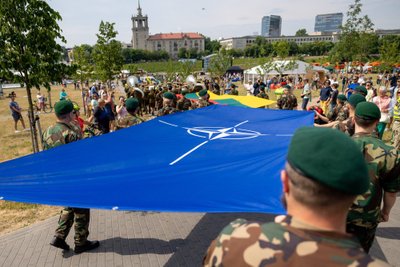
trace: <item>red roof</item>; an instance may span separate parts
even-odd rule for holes
[[[157,34],[149,36],[148,40],[160,40],[185,39],[201,39],[205,38],[201,35],[197,33],[159,33],[161,34]]]

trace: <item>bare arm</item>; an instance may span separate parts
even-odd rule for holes
[[[381,212],[382,219],[385,223],[386,222],[389,220],[389,216],[390,212],[396,201],[396,199],[397,193],[384,192],[383,203],[382,211]]]

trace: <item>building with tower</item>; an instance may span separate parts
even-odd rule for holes
[[[132,28],[132,46],[134,49],[138,49],[147,50],[147,40],[149,37],[148,17],[142,15],[142,10],[140,6],[140,2],[138,2],[138,10],[137,8],[138,13],[136,16],[132,16],[132,19],[131,17],[133,27]]]
[[[280,16],[275,15],[272,15],[268,16],[264,16],[262,19],[261,31],[261,35],[267,37],[277,37],[281,36],[281,30],[282,20]]]
[[[165,51],[173,58],[177,58],[180,49],[183,48],[187,50],[196,50],[197,53],[205,51],[205,38],[201,34],[192,32],[182,33],[161,33],[153,35],[149,35],[149,31],[148,16],[142,14],[142,10],[140,6],[140,1],[138,4],[137,15],[131,17],[132,23],[132,49],[139,49],[151,51]]]

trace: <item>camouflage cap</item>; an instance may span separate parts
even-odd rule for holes
[[[176,97],[175,96],[172,92],[165,92],[163,95],[164,98],[172,100]]]
[[[128,112],[132,112],[136,110],[139,105],[139,103],[138,99],[131,97],[132,98],[128,98],[125,103],[126,109]]]
[[[353,94],[349,97],[348,102],[352,107],[357,108],[355,107],[359,104],[358,103],[364,102],[366,101],[365,97],[359,94]]]
[[[55,113],[58,116],[67,114],[73,111],[74,107],[72,102],[68,100],[62,100],[58,102],[57,102],[54,107]]]
[[[371,102],[364,102],[359,104],[358,104],[355,111],[355,114],[357,117],[369,120],[379,120],[381,116],[381,113],[377,105]]]
[[[199,91],[198,95],[201,97],[207,95],[208,92],[207,89],[202,89],[204,90]]]
[[[355,195],[364,193],[369,188],[369,179],[367,167],[363,156],[357,146],[352,139],[339,131],[333,129],[321,128],[304,127],[297,130],[292,138],[287,157],[287,160],[292,167],[297,170],[305,176],[329,187],[348,194]]]
[[[343,94],[339,94],[337,98],[338,100],[343,101],[343,102],[347,100],[346,96]]]

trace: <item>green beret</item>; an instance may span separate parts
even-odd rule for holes
[[[176,97],[175,96],[172,92],[165,92],[163,95],[164,98],[172,100]]]
[[[377,105],[371,102],[364,102],[359,104],[358,104],[355,111],[355,115],[360,118],[371,120],[379,120],[381,116],[381,113]]]
[[[357,86],[355,89],[356,92],[359,92],[363,94],[363,95],[367,95],[368,93],[367,89],[363,86]]]
[[[369,187],[370,181],[366,164],[363,156],[360,150],[352,139],[341,132],[333,129],[323,128],[304,127],[297,130],[292,138],[287,157],[287,161],[293,168],[306,177],[319,182],[324,185],[344,193],[355,195],[364,193]]]
[[[137,108],[139,106],[139,102],[138,99],[131,97],[132,98],[128,98],[125,103],[126,109],[129,112],[134,112]]]
[[[347,100],[346,96],[343,94],[339,94],[337,98],[338,99],[341,101],[343,101],[343,102]]]
[[[208,91],[206,90],[208,89],[204,89],[200,91],[199,91],[198,95],[201,97],[206,95]]]
[[[290,85],[286,85],[283,87],[289,90],[291,90],[291,86]]]
[[[365,97],[359,94],[353,94],[349,97],[348,102],[352,107],[356,108],[357,104],[361,102],[365,102],[366,101]]]
[[[55,104],[54,111],[55,109],[55,114],[58,116],[67,114],[73,111],[74,107],[72,102],[68,100],[61,100]]]

